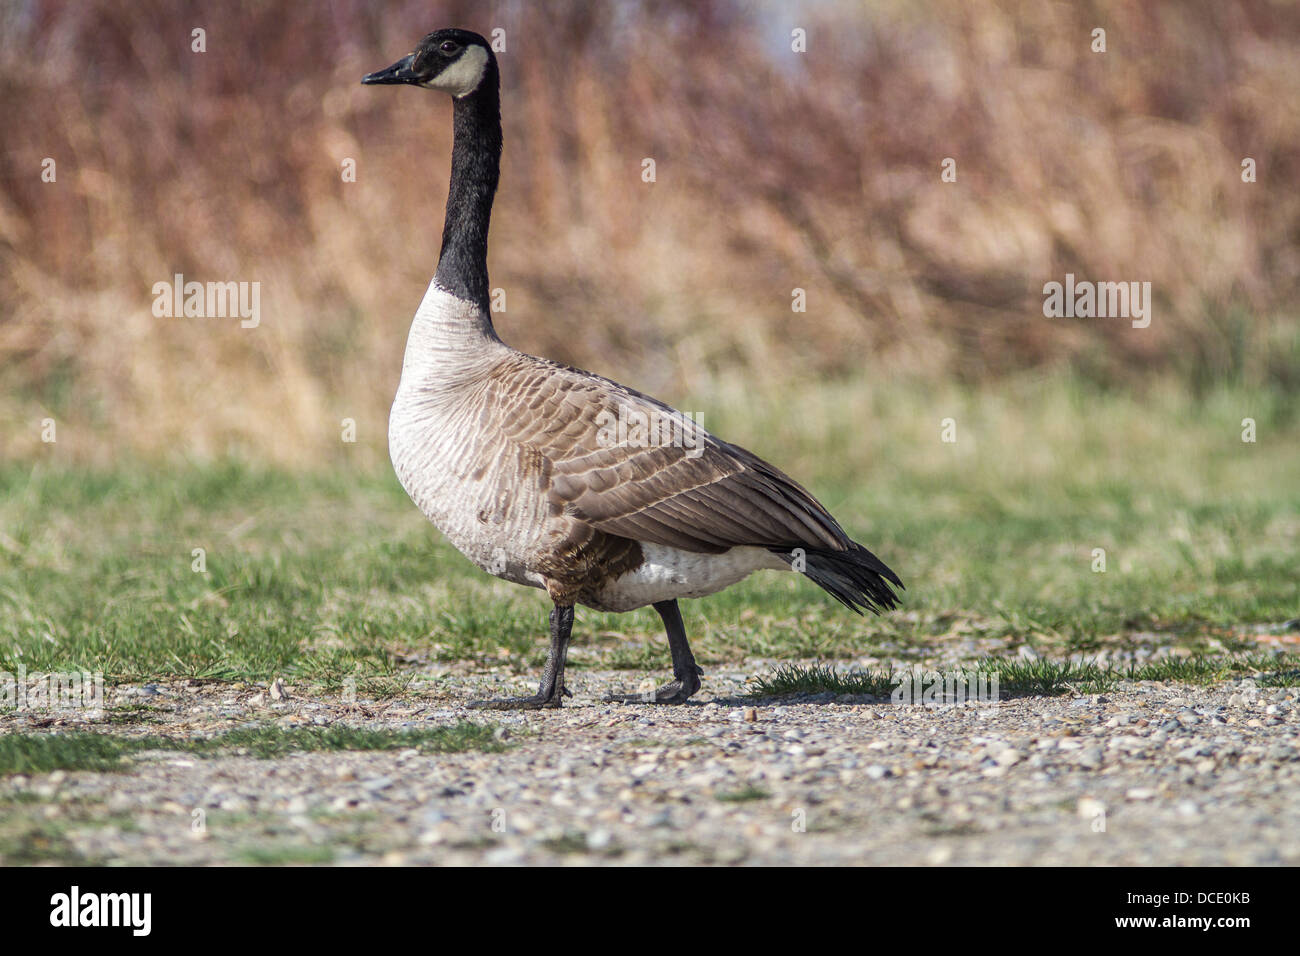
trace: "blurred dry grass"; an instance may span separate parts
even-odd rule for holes
[[[509,305],[497,326],[513,345],[616,376],[670,399],[740,374],[771,388],[808,376],[981,380],[1023,368],[1072,369],[1111,384],[1165,371],[1198,388],[1222,378],[1296,391],[1300,286],[1300,5],[1266,0],[1058,3],[982,0],[810,4],[797,16],[782,5],[646,0],[637,4],[172,2],[165,0],[31,0],[0,5],[0,94],[6,130],[0,164],[0,437],[6,458],[37,453],[41,417],[59,421],[59,457],[92,462],[132,452],[205,458],[235,451],[304,466],[354,453],[379,458],[407,325],[436,263],[450,154],[449,104],[423,91],[361,88],[358,77],[406,53],[420,34],[442,25],[507,30],[502,65],[506,152],[489,265]],[[1121,320],[1044,320],[1041,286],[1070,272],[1099,281],[1150,280],[1157,298],[1153,326],[1140,332]],[[150,288],[179,271],[189,279],[261,281],[262,326],[245,331],[235,319],[155,319]],[[796,25],[808,29],[809,53],[792,55],[788,35]],[[358,420],[360,446],[340,445],[341,418]],[[1241,182],[1241,158],[1257,160],[1259,183]],[[942,158],[957,159],[958,182],[940,183]],[[1090,52],[1090,31],[1107,29],[1108,53]],[[792,288],[807,289],[808,313],[790,311]],[[190,52],[190,30],[207,30],[207,53]],[[642,158],[657,160],[657,183],[640,181]],[[57,160],[57,183],[40,181],[43,157]],[[357,183],[341,179],[343,159],[357,160]]]

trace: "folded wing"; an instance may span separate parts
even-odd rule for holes
[[[552,506],[608,534],[697,552],[718,553],[739,545],[781,549],[801,547],[843,552],[854,545],[833,517],[799,483],[746,450],[715,438],[671,406],[602,378],[546,362],[534,367],[517,368],[515,381],[501,393],[514,407],[503,417],[508,439],[534,448],[544,462],[542,479]]]

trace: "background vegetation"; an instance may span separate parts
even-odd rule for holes
[[[1007,0],[768,3],[668,0],[617,3],[31,1],[0,4],[0,103],[7,123],[0,155],[0,668],[91,667],[118,677],[304,675],[334,687],[348,675],[401,683],[404,662],[509,657],[536,664],[542,598],[479,575],[446,546],[402,495],[386,463],[385,425],[409,322],[436,263],[450,154],[449,103],[424,91],[362,88],[358,77],[397,58],[433,27],[501,28],[506,149],[489,265],[508,306],[495,320],[509,343],[615,377],[702,415],[704,425],[796,473],[909,583],[905,611],[874,622],[851,620],[803,580],[763,576],[689,611],[706,662],[761,657],[908,659],[953,644],[961,654],[1036,652],[1079,655],[1162,646],[1215,653],[1296,643],[1300,348],[1300,5],[1269,0],[1054,3]],[[1151,281],[1154,321],[1043,318],[1042,285],[1070,273],[1096,281]],[[193,280],[261,282],[262,323],[153,317],[151,287],[179,272]],[[585,664],[663,668],[658,624],[649,616],[584,616]],[[208,573],[190,570],[194,547],[208,549]],[[342,418],[357,420],[357,443],[340,441]],[[791,52],[792,29],[807,30],[808,52]],[[806,289],[808,312],[791,311],[792,289]],[[57,421],[57,443],[40,441],[44,418]],[[206,30],[206,53],[191,52],[192,29]],[[1242,159],[1254,159],[1259,181],[1242,182]],[[940,182],[946,157],[956,159],[957,182]],[[57,182],[41,181],[44,158],[57,161]],[[1107,572],[1093,571],[1093,548],[1107,549]],[[1242,442],[1243,418],[1255,420],[1258,442]],[[1107,52],[1091,52],[1096,27],[1106,29]],[[644,158],[656,160],[656,182],[641,181]],[[958,441],[939,441],[949,417]]]
[[[108,462],[127,452],[205,460],[236,452],[297,467],[384,460],[384,426],[408,323],[436,261],[450,152],[449,103],[421,91],[363,89],[357,79],[407,51],[420,34],[444,23],[507,31],[502,63],[507,146],[489,264],[508,306],[496,319],[503,336],[520,347],[614,375],[678,403],[724,395],[727,380],[747,380],[772,393],[815,380],[986,382],[1028,369],[1138,391],[1156,374],[1176,374],[1190,400],[1221,381],[1278,389],[1289,415],[1300,376],[1297,294],[1300,271],[1300,5],[1269,0],[1057,3],[999,0],[846,3],[640,2],[175,2],[171,0],[35,0],[0,5],[0,98],[7,126],[0,162],[0,429],[7,457]],[[1044,319],[1041,286],[1068,273],[1100,281],[1150,280],[1156,300],[1152,327],[1135,331],[1125,321]],[[151,286],[180,272],[190,279],[261,281],[263,325],[252,331],[226,319],[155,319]],[[341,418],[361,423],[356,447],[339,443]],[[58,446],[41,446],[39,420],[59,422]],[[807,30],[808,53],[790,52],[793,28]],[[957,160],[957,183],[939,181],[943,158]],[[808,313],[791,312],[793,288],[807,290]],[[1242,158],[1255,159],[1259,182],[1242,183]],[[1107,53],[1090,51],[1095,27],[1107,30]],[[57,160],[57,182],[41,182],[43,158]],[[191,52],[193,28],[206,30],[207,53]],[[643,158],[656,159],[657,182],[641,182]],[[356,160],[357,182],[342,181],[343,160]]]
[[[764,575],[683,608],[694,648],[708,670],[727,662],[759,674],[778,658],[905,666],[1010,655],[1128,665],[1175,654],[1230,655],[1287,652],[1295,681],[1300,609],[1300,491],[1295,482],[1296,429],[1253,445],[1239,442],[1239,409],[1260,402],[1258,393],[1220,389],[1196,418],[1184,416],[1179,392],[1155,389],[1145,404],[1048,381],[973,391],[949,387],[932,394],[826,386],[795,397],[798,419],[783,401],[727,403],[718,430],[802,464],[800,475],[844,523],[900,572],[908,587],[901,610],[876,619],[851,616],[799,575]],[[325,470],[306,474],[228,463],[147,470],[125,467],[108,471],[22,466],[0,470],[0,671],[99,670],[113,679],[297,680],[339,691],[350,676],[367,695],[404,691],[412,678],[463,660],[477,667],[508,664],[532,676],[544,655],[545,595],[488,577],[437,536],[387,471]],[[581,610],[571,666],[666,670],[661,624],[653,611],[607,615]],[[941,407],[962,423],[956,445],[931,440]],[[889,428],[854,430],[863,408]],[[194,571],[193,549],[205,551],[205,571]],[[1222,659],[1205,673],[1223,674]]]

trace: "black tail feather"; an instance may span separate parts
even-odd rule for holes
[[[898,607],[899,599],[890,586],[891,582],[900,588],[904,587],[897,575],[870,551],[855,542],[845,551],[809,548],[790,550],[771,549],[773,553],[807,576],[848,608],[860,614],[866,609],[878,613]]]

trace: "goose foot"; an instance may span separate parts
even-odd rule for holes
[[[468,703],[468,708],[473,709],[498,710],[523,710],[556,709],[561,707],[563,697],[567,696],[572,697],[572,693],[566,687],[562,687],[560,693],[544,696],[540,693],[529,696],[510,697],[506,698],[473,700]]]
[[[551,641],[546,662],[537,693],[531,696],[470,701],[468,705],[470,709],[510,710],[532,710],[561,708],[563,697],[572,695],[564,683],[564,671],[573,618],[573,606],[555,606],[550,615]]]
[[[686,671],[684,676],[675,679],[655,689],[632,694],[610,694],[605,696],[604,701],[639,704],[683,704],[700,689],[701,683],[699,677],[704,672],[696,665],[692,670]]]
[[[605,697],[605,701],[641,704],[682,704],[699,690],[703,671],[697,664],[689,646],[676,599],[654,604],[664,623],[672,657],[674,680],[655,689],[633,694],[610,694]]]

